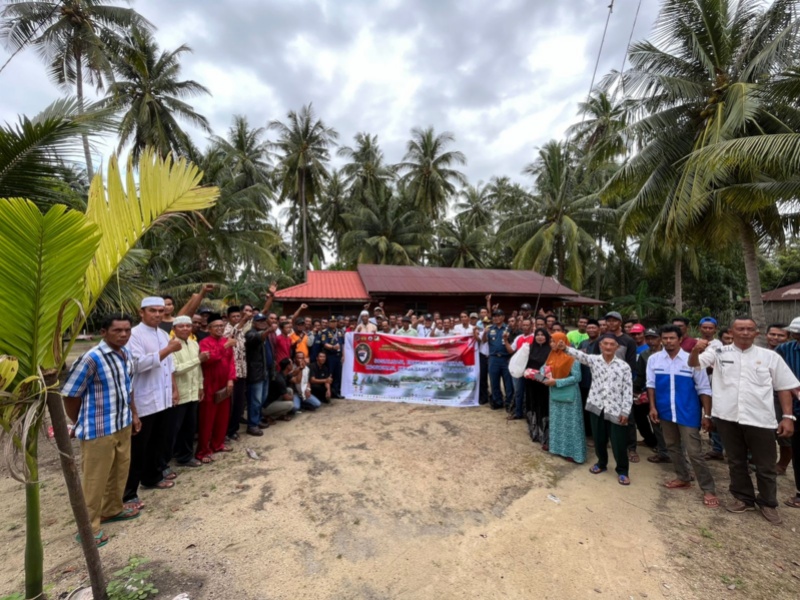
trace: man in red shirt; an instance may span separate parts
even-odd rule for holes
[[[292,327],[290,321],[285,321],[280,324],[280,335],[277,335],[275,339],[275,351],[274,360],[276,365],[279,365],[284,358],[292,359],[292,342],[291,338],[292,334]]]
[[[672,319],[672,324],[679,327],[681,331],[681,348],[685,351],[690,353],[697,343],[697,339],[690,336],[688,333],[689,320],[685,317],[679,316]]]
[[[206,464],[214,461],[212,455],[217,452],[230,452],[233,448],[224,444],[231,408],[231,397],[236,376],[236,371],[232,347],[236,344],[235,340],[222,337],[225,325],[220,314],[211,314],[208,328],[210,335],[202,340],[199,348],[201,353],[208,353],[208,359],[202,363],[204,393],[199,408],[198,442],[196,452],[196,458]]]

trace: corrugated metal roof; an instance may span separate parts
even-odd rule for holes
[[[763,301],[777,302],[794,301],[800,301],[800,282],[799,282],[776,289],[762,294]]]
[[[570,306],[601,305],[607,304],[607,302],[579,295],[580,296],[575,297],[571,297],[564,302],[564,306]]]
[[[294,300],[299,301],[320,300],[355,301],[364,302],[369,301],[370,297],[363,284],[358,272],[354,271],[307,271],[307,282],[278,291],[275,295],[275,299],[279,301]]]
[[[358,270],[366,290],[371,294],[424,294],[428,295],[467,294],[479,294],[541,296],[562,296],[568,298],[577,297],[578,293],[560,284],[555,278],[543,276],[533,271],[405,266],[367,265],[359,265]]]

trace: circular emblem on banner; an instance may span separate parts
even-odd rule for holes
[[[355,356],[358,362],[363,365],[369,363],[372,357],[372,351],[369,345],[365,343],[360,343],[362,344],[357,345],[355,351]]]

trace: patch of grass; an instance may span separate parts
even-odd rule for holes
[[[705,528],[701,527],[700,529],[700,533],[703,538],[710,539],[714,539],[714,537],[713,533],[709,530]]]
[[[737,577],[733,577],[726,575],[721,575],[720,578],[721,582],[726,585],[730,585],[733,584],[740,588],[744,586],[744,582],[741,578]]]

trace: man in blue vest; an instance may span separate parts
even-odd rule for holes
[[[319,337],[321,344],[321,349],[326,352],[328,366],[333,377],[333,382],[331,386],[331,398],[338,399],[342,398],[341,393],[341,374],[342,370],[341,365],[342,350],[344,345],[344,330],[337,329],[337,325],[344,326],[344,318],[340,316],[338,319],[332,316],[328,322],[328,328],[320,333]]]
[[[508,327],[505,323],[504,311],[497,309],[492,312],[492,324],[483,331],[481,340],[489,345],[489,375],[491,387],[490,409],[497,410],[513,406],[513,379],[509,370],[510,355],[505,343],[509,336]],[[501,378],[505,394],[505,401],[500,386]]]

